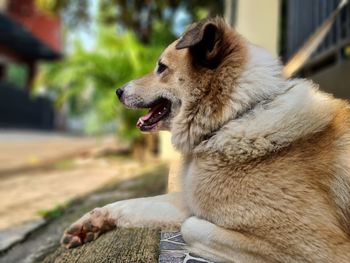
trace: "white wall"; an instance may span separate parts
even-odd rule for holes
[[[269,50],[272,54],[277,55],[278,51],[280,12],[280,0],[237,0],[236,5],[230,5],[237,10],[232,10],[235,14],[235,29],[253,43],[261,46]],[[225,5],[229,7],[232,0],[227,0]],[[229,15],[226,11],[226,16]]]
[[[5,11],[5,10],[7,6],[7,0],[0,0],[0,12]]]

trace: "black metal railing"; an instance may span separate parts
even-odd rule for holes
[[[317,29],[337,7],[340,1],[338,0],[284,0],[282,13],[286,17],[283,17],[284,21],[282,21],[282,41],[283,46],[281,54],[284,61],[288,61],[288,59],[300,49],[305,42]],[[348,4],[341,12],[326,37],[312,57],[311,61],[319,60],[323,57],[328,57],[328,61],[331,62],[338,61],[338,58],[345,46],[350,44],[350,5]],[[333,58],[329,57],[330,53]]]

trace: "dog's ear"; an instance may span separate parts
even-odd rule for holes
[[[209,20],[201,21],[189,28],[179,40],[176,45],[176,49],[180,49],[189,48],[192,55],[195,61],[196,62],[205,67],[214,68],[218,65],[219,61],[220,45],[222,41],[224,22],[220,19],[211,19]]]

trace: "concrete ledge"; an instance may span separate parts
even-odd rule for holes
[[[180,232],[161,232],[160,250],[159,263],[214,263],[209,261],[191,253],[187,250],[185,241],[183,239]]]
[[[0,253],[3,253],[17,243],[23,241],[29,234],[45,224],[47,222],[43,219],[39,219],[34,221],[26,223],[20,226],[0,231]]]

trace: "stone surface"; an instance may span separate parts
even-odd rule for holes
[[[0,233],[0,253],[3,252],[8,249],[15,244],[25,239],[26,236],[33,231],[46,223],[47,222],[43,219],[39,219],[24,224],[20,226],[11,228],[5,230],[1,230]]]
[[[198,256],[192,254],[188,252],[186,248],[186,244],[182,237],[180,232],[161,232],[160,244],[160,248],[159,263],[213,263]]]
[[[54,253],[45,258],[44,263],[67,263],[71,262],[80,263],[98,263],[147,262],[157,262],[157,258],[159,247],[159,230],[141,229],[118,229],[118,230],[107,233],[103,235],[95,241],[88,243],[83,246],[69,250],[60,246]]]

